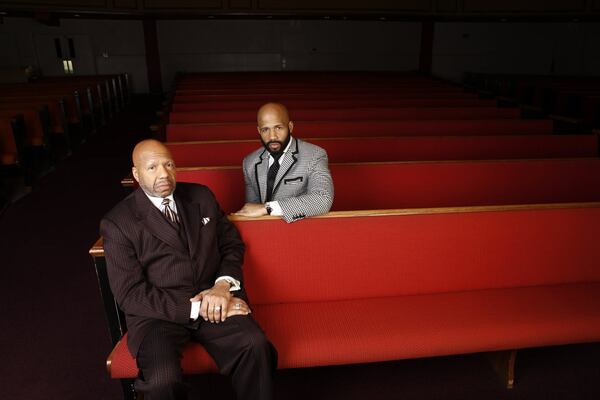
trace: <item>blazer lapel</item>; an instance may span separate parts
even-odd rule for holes
[[[269,153],[265,150],[260,154],[258,161],[254,165],[256,183],[259,190],[260,199],[260,203],[264,203],[266,200],[267,178],[268,171],[269,167],[268,162]]]
[[[200,230],[202,225],[200,220],[201,216],[201,211],[199,205],[191,202],[188,199],[185,195],[185,193],[181,193],[176,190],[174,196],[181,221],[184,225],[189,247],[189,253],[193,258],[198,250]]]
[[[141,188],[137,188],[135,196],[138,210],[140,210],[140,219],[145,228],[155,237],[181,252],[187,253],[187,251],[179,237],[177,231],[173,225],[167,221],[165,217],[161,213],[151,202]]]
[[[284,158],[281,165],[276,177],[274,186],[273,193],[275,193],[279,186],[282,180],[288,173],[294,165],[298,160],[299,148],[297,139],[293,138],[293,142],[290,146],[288,153]]]

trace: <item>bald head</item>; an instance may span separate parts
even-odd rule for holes
[[[162,154],[167,155],[171,158],[171,154],[168,148],[161,142],[157,140],[152,139],[148,139],[140,142],[135,146],[132,155],[132,161],[134,166],[138,166],[142,161],[144,159],[151,155],[156,154]]]
[[[270,102],[272,103],[267,103],[260,107],[257,113],[257,122],[260,127],[261,121],[267,119],[278,119],[282,121],[286,124],[290,121],[289,114],[287,108],[283,104]]]
[[[271,154],[282,153],[289,142],[294,125],[290,120],[287,108],[283,105],[279,103],[267,103],[259,108],[257,115],[257,128],[264,146]]]
[[[141,187],[148,195],[156,197],[165,197],[169,195],[174,191],[176,183],[176,173],[175,164],[168,148],[162,143],[156,140],[150,139],[139,142],[135,147],[132,154],[133,165],[132,170],[134,177]]]

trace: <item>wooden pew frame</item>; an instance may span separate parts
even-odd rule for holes
[[[388,216],[442,214],[455,213],[475,213],[505,211],[532,211],[556,209],[575,209],[579,208],[600,207],[600,202],[593,203],[562,203],[538,205],[534,204],[509,206],[458,207],[444,208],[412,209],[351,211],[343,212],[332,212],[315,218],[323,219]],[[113,346],[117,344],[127,329],[123,312],[119,308],[114,298],[109,285],[105,258],[101,238],[94,245],[90,251],[94,261],[101,296],[109,326],[109,332]],[[485,353],[495,369],[501,377],[506,388],[513,388],[515,380],[515,366],[517,350],[510,350]],[[136,399],[136,394],[133,388],[133,379],[122,379],[121,381],[126,399]],[[256,219],[234,216],[229,216],[231,221],[265,220],[278,218],[267,216]],[[107,367],[110,371],[110,363],[107,363]]]

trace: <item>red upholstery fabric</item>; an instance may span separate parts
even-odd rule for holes
[[[200,183],[209,187],[215,195],[222,209],[228,213],[237,211],[245,204],[245,184],[241,167],[225,169],[214,169],[190,170],[181,169],[177,171],[177,181],[184,182]]]
[[[297,100],[291,99],[285,102],[286,107],[292,112],[296,109],[346,108],[383,107],[496,107],[496,100],[483,100],[470,97],[463,98],[457,97],[455,98],[419,98],[383,99],[379,98],[371,99],[350,99],[324,100],[317,99],[309,100]],[[252,101],[235,101],[207,102],[207,101],[192,103],[188,102],[172,104],[171,110],[175,112],[216,110],[251,110],[255,112],[265,102],[258,100]]]
[[[344,301],[263,305],[254,307],[254,315],[279,352],[279,368],[294,368],[372,362],[447,355],[595,341],[600,339],[600,283],[498,289],[382,298],[359,299]],[[182,364],[183,372],[189,374],[216,372],[217,368],[202,346],[192,342],[185,348]],[[122,339],[112,357],[111,378],[137,377],[137,368]]]
[[[0,165],[10,165],[15,164],[17,157],[17,151],[12,130],[11,119],[9,118],[0,118]]]
[[[477,291],[380,298],[358,299],[349,301],[281,304],[256,307],[256,318],[279,351],[279,368],[289,368],[371,362],[446,355],[594,341],[600,340],[600,283],[594,283],[521,288],[494,289]]]
[[[279,351],[280,368],[356,363],[572,343],[600,340],[600,254],[596,242],[600,229],[600,208],[561,209],[343,218],[316,218],[290,225],[272,220],[236,221],[249,250],[245,265],[245,284],[253,304],[254,315]],[[200,345],[189,344],[182,363],[185,373],[215,371],[214,364]],[[113,353],[111,374],[113,378],[136,377],[135,364],[122,342]],[[263,239],[267,232],[281,238],[279,246],[272,246]]]
[[[31,145],[38,146],[43,143],[44,129],[37,110],[30,108],[23,108],[21,109],[14,109],[10,110],[4,109],[0,109],[0,117],[11,118],[17,115],[23,115],[26,133],[27,143]]]
[[[15,165],[17,161],[17,157],[15,153],[0,153],[0,165]]]
[[[299,137],[306,138],[363,137],[396,136],[409,136],[494,135],[551,134],[553,129],[552,120],[493,119],[485,120],[387,120],[343,121],[305,121],[294,119],[295,123],[294,133]],[[166,131],[168,141],[227,140],[257,139],[256,123],[250,121],[242,123],[205,124],[167,124]]]
[[[397,94],[412,95],[422,93],[438,93],[463,95],[464,91],[460,88],[455,86],[439,85],[425,85],[421,83],[417,83],[408,85],[404,84],[395,85],[390,83],[388,84],[376,86],[370,83],[366,84],[354,83],[351,85],[312,85],[302,84],[293,86],[269,85],[263,84],[259,87],[247,85],[247,82],[242,82],[245,87],[241,88],[238,84],[228,88],[224,87],[197,87],[185,88],[179,87],[175,92],[175,96],[182,95],[201,95],[205,96],[216,95],[238,96],[243,95],[267,95],[276,97],[280,95],[288,96],[291,95],[297,95],[310,96],[318,99],[321,95],[329,93],[337,98],[350,95],[350,96],[366,94],[371,96],[376,95],[390,95]]]
[[[332,211],[355,210],[469,206],[594,201],[600,201],[600,159],[574,159],[570,160],[525,160],[503,161],[427,162],[376,164],[330,164],[335,190],[335,196]],[[244,203],[244,185],[241,167],[224,169],[182,169],[178,171],[178,181],[203,183],[212,189],[225,212],[237,211]]]
[[[0,110],[4,108],[18,109],[23,108],[42,108],[47,107],[50,127],[50,130],[55,133],[64,133],[64,128],[63,123],[62,112],[59,105],[59,99],[57,98],[52,99],[46,98],[39,98],[31,96],[33,98],[25,99],[18,99],[18,101],[13,100],[7,103],[6,103],[0,99]]]
[[[175,95],[173,101],[175,103],[194,103],[210,101],[220,102],[227,101],[257,101],[263,103],[276,100],[277,101],[286,103],[291,100],[343,100],[349,97],[349,93],[325,93],[322,88],[318,93],[283,93],[274,91],[259,93],[244,93],[232,94],[211,92],[203,94],[194,90],[178,90]],[[454,90],[428,89],[419,88],[418,91],[413,90],[409,91],[405,90],[400,91],[396,89],[391,91],[376,93],[372,91],[355,92],[350,95],[355,100],[381,99],[431,99],[435,98],[446,99],[456,98],[467,99],[465,98],[478,99],[478,94],[466,93]]]
[[[469,107],[407,108],[362,108],[340,109],[299,109],[293,110],[293,118],[300,120],[311,120],[315,121],[330,120],[337,120],[400,119],[423,119],[427,120],[442,119],[494,119],[509,118],[516,119],[520,118],[520,110],[516,108]],[[219,122],[241,122],[254,121],[256,117],[256,110],[233,110],[229,111],[217,110],[218,111],[194,112],[173,112],[169,114],[169,123],[193,123],[200,122],[204,123]]]
[[[308,139],[308,141],[324,148],[327,151],[330,163],[366,162],[446,160],[473,160],[529,158],[594,157],[598,156],[598,137],[594,135],[507,135],[505,136],[464,136],[378,137],[327,139]],[[262,145],[258,140],[248,141],[184,142],[166,143],[170,150],[178,167],[233,166],[239,166],[244,157]]]
[[[285,224],[278,220],[240,221],[235,222],[247,245],[244,274],[250,299],[255,304],[267,304],[330,301],[499,288],[596,281],[600,282],[600,247],[596,244],[600,233],[600,208],[563,209],[408,215],[394,216],[338,218],[312,218],[293,224]],[[277,247],[262,239],[268,235],[280,238]]]
[[[138,369],[134,359],[131,355],[126,346],[127,334],[125,334],[113,350],[108,359],[107,365],[112,378],[132,378],[137,377]],[[188,373],[199,373],[216,372],[219,370],[213,360],[202,346],[197,344],[190,344],[185,350],[182,361],[182,369]]]

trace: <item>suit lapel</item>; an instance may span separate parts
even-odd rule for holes
[[[139,216],[142,223],[148,232],[149,231],[155,237],[181,252],[187,253],[187,251],[180,239],[177,231],[173,225],[167,221],[165,217],[161,213],[151,202],[141,188],[137,188],[135,197],[137,205],[137,208],[140,212]]]
[[[298,160],[299,148],[297,139],[293,137],[293,141],[289,148],[288,153],[284,158],[281,165],[276,177],[273,192],[274,195],[282,181],[282,180],[288,173],[294,165]]]
[[[268,168],[269,170],[268,161],[269,153],[265,150],[259,155],[259,159],[254,166],[256,183],[259,190],[260,199],[260,203],[262,203],[266,200],[267,178]]]
[[[201,216],[201,213],[199,205],[192,202],[180,191],[176,190],[174,197],[180,217],[180,221],[184,223],[190,254],[193,258],[198,250],[200,230],[202,225],[200,220]]]

